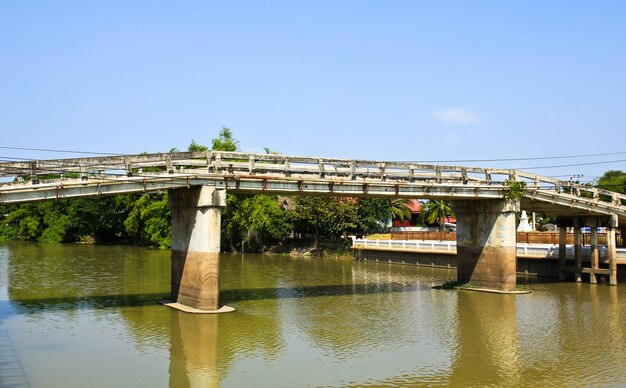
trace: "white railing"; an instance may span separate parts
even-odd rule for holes
[[[374,240],[353,238],[352,248],[371,249],[388,249],[447,254],[456,254],[456,241],[433,241],[411,240]],[[517,255],[524,256],[542,258],[559,258],[559,248],[558,244],[531,244],[519,243],[517,246]],[[608,250],[606,246],[598,246],[599,256],[601,260],[608,258]],[[617,260],[626,260],[626,248],[621,248],[617,250]],[[566,245],[566,256],[570,259],[574,257],[574,245]],[[590,256],[590,246],[582,246],[581,255],[587,258]]]

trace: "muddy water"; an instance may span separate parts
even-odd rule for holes
[[[496,295],[465,291],[436,290],[431,287],[456,277],[453,271],[387,264],[361,263],[330,258],[297,258],[251,255],[222,256],[222,300],[238,311],[220,316],[198,316],[181,313],[154,303],[169,293],[169,252],[132,247],[57,245],[10,243],[0,246],[0,386],[65,387],[143,386],[148,387],[253,387],[473,385],[477,386],[626,385],[623,367],[626,360],[626,289],[622,286],[563,283],[530,283],[530,295]]]

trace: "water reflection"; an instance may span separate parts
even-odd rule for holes
[[[456,326],[457,344],[449,382],[453,385],[473,386],[480,385],[504,385],[511,386],[518,385],[520,381],[521,366],[519,350],[516,299],[525,296],[491,294],[468,291],[459,291],[457,299],[457,317]]]
[[[219,364],[218,360],[220,347],[219,320],[218,315],[195,315],[172,311],[171,316],[169,383],[170,387],[219,387]]]
[[[361,386],[472,385],[477,386],[626,385],[621,367],[626,355],[624,288],[574,283],[531,284],[532,294],[515,296],[431,289],[455,276],[454,272],[380,263],[359,263],[328,258],[301,259],[247,255],[222,257],[222,300],[238,309],[233,315],[188,315],[153,303],[169,293],[169,252],[123,247],[60,246],[36,244],[8,244],[0,248],[0,328],[10,335],[30,381],[34,387],[75,385],[90,386],[129,386],[133,385],[185,387],[232,386]]]

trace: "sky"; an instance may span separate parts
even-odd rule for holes
[[[289,155],[518,168],[544,175],[587,182],[609,170],[626,168],[626,1],[82,1],[0,1],[0,147],[33,148],[124,154],[166,152],[173,148],[185,150],[192,139],[208,146],[223,126],[231,128],[243,151],[262,153],[265,147]],[[0,160],[11,158],[44,159],[80,155],[0,148]],[[494,159],[548,158],[560,158],[499,161]]]

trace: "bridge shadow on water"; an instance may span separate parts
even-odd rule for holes
[[[379,283],[377,284],[363,284],[302,286],[271,288],[247,289],[224,290],[220,292],[221,298],[224,303],[252,300],[295,298],[359,295],[391,293],[396,292],[407,292],[430,289],[429,285],[423,285],[396,283]]]
[[[392,293],[399,292],[408,292],[431,289],[430,285],[423,285],[396,283],[376,284],[332,285],[301,286],[270,288],[220,290],[220,300],[225,304],[234,302],[254,300],[340,296]],[[169,298],[169,293],[147,293],[145,294],[105,295],[70,297],[37,297],[21,299],[17,298],[6,301],[0,312],[0,318],[5,318],[10,315],[32,313],[43,310],[50,311],[117,308],[126,307],[153,306],[155,301]]]
[[[18,299],[20,298],[11,299],[9,302],[15,314],[31,313],[44,310],[49,311],[92,309],[100,309],[124,307],[132,307],[148,305],[152,305],[157,300],[169,297],[169,293],[147,293],[145,294],[105,295],[84,296],[76,297],[54,297],[48,298],[44,297],[38,298]]]

